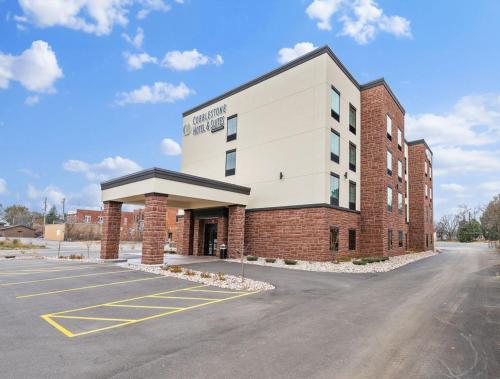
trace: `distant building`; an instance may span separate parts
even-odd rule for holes
[[[34,238],[35,236],[35,230],[29,227],[22,225],[12,225],[14,226],[1,227],[0,225],[0,237],[13,238]]]

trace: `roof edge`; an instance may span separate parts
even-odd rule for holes
[[[144,170],[120,177],[110,180],[101,183],[101,190],[104,190],[148,179],[157,178],[190,184],[237,193],[249,195],[251,190],[249,187],[242,186],[234,184],[206,178],[169,170],[154,167],[149,169]]]
[[[365,90],[381,85],[383,85],[389,93],[404,115],[405,115],[405,110],[404,108],[386,81],[384,77],[381,77],[381,78],[368,82],[359,86],[361,91]]]
[[[426,147],[431,153],[433,156],[433,153],[429,146],[426,142],[425,139],[417,139],[419,140],[409,141],[408,140],[407,145],[412,146],[410,145],[424,144]]]
[[[232,89],[218,96],[208,100],[182,113],[182,116],[185,117],[197,111],[233,95],[260,83],[277,75],[324,54],[328,54],[334,61],[353,84],[360,90],[360,85],[339,58],[336,56],[328,45],[325,45],[314,50],[268,72],[258,77]]]

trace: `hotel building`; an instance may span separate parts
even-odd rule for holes
[[[183,113],[183,150],[181,172],[154,168],[102,183],[102,198],[104,202],[104,228],[101,258],[117,258],[119,236],[116,232],[122,203],[145,204],[143,247],[143,263],[162,263],[165,237],[161,231],[166,207],[185,209],[178,226],[178,251],[183,254],[217,255],[222,244],[227,245],[229,256],[244,254],[266,257],[327,261],[346,256],[398,255],[410,251],[433,249],[432,153],[424,140],[407,142],[405,138],[404,108],[383,78],[360,85],[329,47],[322,47]]]

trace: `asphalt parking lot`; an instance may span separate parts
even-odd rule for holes
[[[0,322],[1,326],[0,367],[1,378],[153,378],[157,377],[194,378],[448,378],[498,378],[500,371],[500,256],[480,245],[456,245],[448,244],[442,254],[416,262],[385,274],[335,274],[304,272],[248,265],[246,271],[250,278],[271,281],[277,290],[251,294],[211,287],[200,287],[196,283],[127,270],[118,266],[38,260],[0,260]],[[193,264],[193,268],[216,272],[239,273],[239,264],[218,262]]]

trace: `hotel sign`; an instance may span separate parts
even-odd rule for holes
[[[213,133],[218,131],[224,129],[224,127],[226,116],[227,106],[228,105],[225,104],[212,108],[205,112],[197,115],[193,116],[191,122],[184,125],[183,130],[185,136],[191,134],[196,135],[204,133],[210,131]]]

